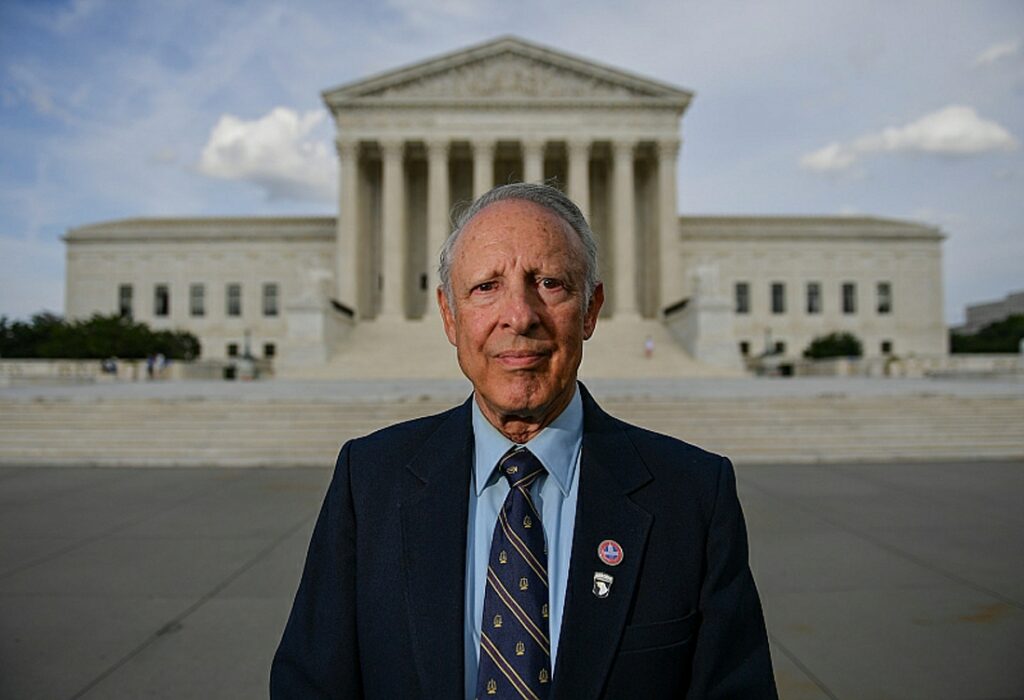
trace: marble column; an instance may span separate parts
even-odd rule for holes
[[[589,222],[589,201],[590,197],[589,190],[589,164],[591,145],[591,140],[572,139],[567,142],[568,158],[568,195],[577,205]]]
[[[545,144],[543,140],[537,139],[527,139],[522,142],[523,156],[523,181],[529,183],[538,183],[543,181],[544,177],[544,152]]]
[[[612,143],[613,165],[613,229],[614,305],[613,313],[618,316],[628,316],[637,314],[636,283],[634,189],[634,149],[635,145],[634,141],[617,140]]]
[[[357,261],[358,241],[358,163],[359,151],[358,142],[338,139],[336,145],[340,165],[339,200],[339,214],[336,227],[335,258],[335,299],[355,310],[357,303],[357,275],[360,268]]]
[[[496,146],[495,141],[475,140],[471,142],[473,157],[473,193],[474,199],[485,193],[494,186],[494,158]]]
[[[381,307],[381,316],[396,318],[404,318],[404,286],[403,282],[405,249],[404,243],[405,209],[404,142],[399,140],[389,140],[380,143],[383,164],[382,185],[382,214],[381,218],[383,283]]]
[[[679,216],[677,208],[677,186],[676,169],[680,143],[679,139],[666,139],[658,142],[658,242],[659,278],[659,296],[656,307],[660,310],[679,300],[683,296],[681,263],[679,246]]]
[[[437,308],[434,302],[434,290],[439,285],[438,270],[438,255],[449,232],[449,159],[450,143],[445,140],[432,140],[427,142],[428,164],[427,230],[427,244],[428,296],[426,307],[428,316],[431,309]]]

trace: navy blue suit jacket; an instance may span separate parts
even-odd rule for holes
[[[578,505],[560,643],[550,697],[554,700],[612,698],[776,698],[776,693],[760,601],[748,566],[746,533],[730,461],[675,439],[644,430],[608,416],[583,389],[584,428]],[[342,449],[312,537],[302,578],[271,672],[272,698],[420,698],[462,700],[463,691],[466,527],[473,452],[470,403],[447,412],[397,425],[347,443]],[[610,538],[622,545],[623,562],[612,569],[598,560],[598,544]],[[595,570],[615,576],[610,595],[600,599],[593,593]]]

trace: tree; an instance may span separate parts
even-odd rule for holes
[[[836,357],[860,357],[862,353],[862,345],[859,339],[850,333],[844,332],[834,332],[824,336],[820,336],[814,339],[803,352],[804,358],[818,359]]]
[[[974,334],[960,334],[955,332],[951,332],[951,349],[953,353],[1015,353],[1019,352],[1021,340],[1024,336],[1024,314],[1015,314],[1004,319],[987,325]]]
[[[146,325],[115,314],[107,316],[97,314],[86,320],[69,322],[54,314],[42,313],[34,315],[28,323],[20,321],[9,322],[6,317],[0,317],[0,357],[35,358],[102,359],[114,356],[122,358],[143,358],[150,354],[161,353],[171,359],[191,360],[199,356],[201,348],[198,339],[190,333],[182,331],[154,331]]]

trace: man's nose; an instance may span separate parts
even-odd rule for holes
[[[525,334],[537,325],[540,319],[537,307],[540,301],[535,289],[529,285],[523,285],[508,289],[503,301],[502,314],[502,324],[519,334]]]

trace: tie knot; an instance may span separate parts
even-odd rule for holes
[[[502,474],[508,481],[511,487],[527,486],[545,471],[541,462],[525,447],[514,447],[502,458],[498,466]]]

